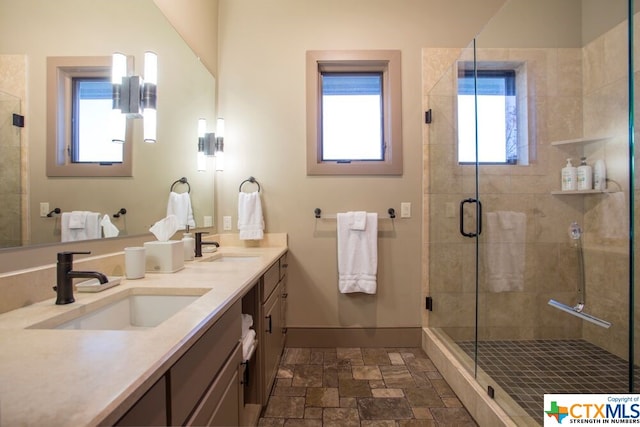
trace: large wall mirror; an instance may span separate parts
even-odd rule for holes
[[[214,168],[212,163],[205,172],[197,172],[197,122],[200,117],[215,124],[215,80],[151,0],[20,0],[0,0],[0,198],[0,248],[60,242],[61,216],[41,217],[41,207],[58,208],[63,212],[91,211],[109,215],[122,236],[145,234],[151,225],[165,216],[170,189],[176,180],[186,176],[189,184],[176,183],[173,191],[182,192],[189,190],[197,227],[207,226],[214,213]],[[131,177],[48,177],[46,173],[47,113],[47,57],[98,57],[120,52],[133,57],[134,74],[143,75],[143,56],[146,50],[157,52],[158,59],[157,144],[143,143],[141,119],[132,121],[132,146],[133,170]],[[15,111],[24,116],[25,127],[14,127],[12,118]],[[126,215],[112,216],[122,208],[126,208]]]

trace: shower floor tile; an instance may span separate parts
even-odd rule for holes
[[[478,347],[478,366],[486,372],[517,403],[532,417],[542,423],[543,417],[543,401],[545,393],[628,393],[628,362],[584,340],[532,340],[530,341],[480,341]],[[474,358],[474,341],[461,341],[456,343],[469,357]],[[634,383],[640,384],[640,374],[636,368]]]

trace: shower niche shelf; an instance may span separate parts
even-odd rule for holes
[[[597,142],[602,142],[607,140],[611,138],[610,136],[603,136],[601,137],[597,137],[581,138],[565,140],[552,141],[551,144],[553,146],[561,146],[578,145],[582,145]]]
[[[600,194],[607,193],[610,191],[604,190],[579,190],[563,191],[557,190],[559,191],[552,191],[551,194],[554,195],[577,195],[596,194]]]

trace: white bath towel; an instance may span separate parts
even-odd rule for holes
[[[364,230],[356,230],[352,229],[354,222],[354,212],[337,213],[337,231],[338,277],[339,292],[344,293],[360,292],[370,294],[376,294],[377,288],[377,213],[366,213],[366,225]]]
[[[111,221],[109,215],[105,214],[100,223],[100,224],[102,228],[103,236],[106,238],[117,237],[119,234],[119,230]]]
[[[167,216],[171,215],[175,215],[178,221],[178,230],[184,230],[188,224],[192,228],[197,227],[194,219],[190,197],[189,193],[178,193],[171,191],[169,197],[167,208]]]
[[[486,216],[487,224],[486,233],[484,259],[488,289],[492,292],[503,292],[522,291],[524,287],[526,220],[526,214],[517,212],[504,211],[488,212]]]
[[[239,192],[238,203],[238,222],[239,238],[242,240],[261,240],[264,236],[264,223],[261,204],[260,193],[256,191],[251,193]]]
[[[101,238],[100,214],[95,212],[86,212],[83,228],[70,228],[71,219],[74,213],[72,212],[63,212],[61,219],[61,242],[77,241]]]

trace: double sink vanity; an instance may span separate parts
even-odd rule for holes
[[[0,314],[0,425],[255,425],[268,397],[275,378],[286,335],[285,321],[287,249],[285,236],[269,246],[225,246],[224,240],[216,253],[207,253],[195,261],[185,262],[185,269],[171,274],[147,273],[143,279],[133,280],[122,279],[120,284],[100,292],[75,292],[76,303],[55,306],[55,293],[51,291],[51,298]],[[252,316],[257,342],[256,349],[245,362],[241,341],[243,312]],[[123,253],[109,254],[113,272],[121,271]]]

